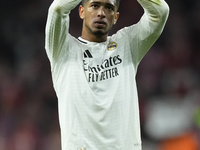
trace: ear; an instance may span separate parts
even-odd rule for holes
[[[119,13],[118,11],[115,15],[114,22],[115,25],[119,17]]]
[[[79,15],[81,19],[84,19],[85,18],[84,9],[84,8],[81,4],[79,7]]]

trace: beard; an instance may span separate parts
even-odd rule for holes
[[[90,33],[97,37],[101,37],[107,35],[108,34],[108,30],[103,31],[105,30],[101,28],[98,28],[94,30],[89,27],[89,25],[85,24],[86,28],[88,29]]]
[[[101,30],[96,30],[98,31],[94,31],[92,32],[94,36],[95,35],[96,37],[100,37],[108,34],[108,31],[104,32]]]

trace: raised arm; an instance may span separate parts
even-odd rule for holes
[[[132,47],[132,53],[135,66],[137,67],[140,61],[155,42],[158,38],[162,32],[168,17],[169,13],[169,7],[167,3],[163,0],[138,0],[138,1],[143,8],[144,9],[144,13],[142,17],[138,23],[128,28],[125,28],[125,32],[129,35],[129,39],[130,47]]]
[[[67,39],[69,35],[68,31],[69,27],[69,15],[70,11],[76,7],[79,3],[82,0],[54,0],[49,9],[48,14],[47,22],[46,27],[45,46],[45,48],[47,52],[47,54],[50,60],[55,60],[60,56],[58,55],[62,55],[63,51],[62,50],[64,45],[67,44]]]

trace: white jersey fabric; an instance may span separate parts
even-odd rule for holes
[[[99,43],[87,41],[81,38],[76,39],[68,33],[69,23],[69,12],[81,1],[77,0],[55,0],[50,7],[48,17],[46,29],[46,49],[48,57],[50,61],[54,88],[58,97],[59,117],[61,132],[62,150],[141,150],[141,142],[139,117],[138,98],[135,78],[137,69],[139,62],[162,32],[165,23],[168,15],[168,6],[164,0],[139,0],[145,11],[140,21],[136,24],[119,30],[116,34],[109,36],[105,42]]]

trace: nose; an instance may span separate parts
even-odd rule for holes
[[[100,7],[98,11],[98,17],[102,18],[106,17],[105,16],[104,8],[102,7]]]

